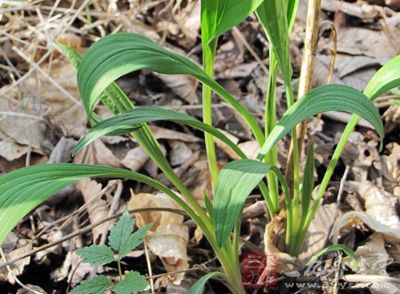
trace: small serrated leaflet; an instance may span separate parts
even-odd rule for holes
[[[114,290],[116,294],[135,294],[144,290],[148,287],[148,283],[146,280],[144,276],[139,273],[134,271],[129,271],[126,275],[123,280],[116,285]]]
[[[106,289],[107,290],[112,286],[112,282],[108,279],[106,277],[99,275],[101,276],[96,276],[90,280],[86,280],[82,282],[69,293],[72,294],[101,294],[106,293]]]
[[[92,245],[92,246],[81,248],[77,250],[77,254],[82,257],[83,261],[83,262],[88,263],[94,265],[99,265],[99,266],[107,264],[114,261],[114,253],[111,248],[105,245]]]

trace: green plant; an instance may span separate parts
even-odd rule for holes
[[[365,118],[383,137],[383,126],[378,112],[371,101],[384,92],[400,85],[400,56],[391,60],[374,75],[363,93],[344,85],[325,85],[312,90],[295,101],[289,47],[289,36],[297,9],[297,1],[266,0],[262,1],[203,0],[201,4],[201,16],[203,59],[203,69],[184,56],[167,50],[150,40],[138,34],[120,33],[105,37],[91,46],[83,56],[60,44],[61,49],[78,68],[78,86],[90,121],[93,127],[80,141],[74,150],[76,152],[103,135],[131,134],[163,172],[183,198],[159,182],[141,174],[109,167],[67,164],[41,165],[18,170],[0,177],[0,220],[3,225],[0,229],[0,244],[20,219],[36,206],[60,189],[85,177],[124,178],[144,183],[165,193],[175,200],[203,232],[221,263],[222,271],[208,274],[193,286],[192,293],[200,293],[208,278],[215,278],[224,282],[233,293],[244,293],[239,270],[240,216],[246,198],[258,185],[272,218],[282,209],[286,209],[286,251],[295,257],[301,251],[305,235],[321,201],[345,144],[360,117]],[[270,72],[265,110],[265,126],[263,131],[255,117],[212,78],[214,60],[218,37],[255,11],[270,43]],[[158,143],[147,123],[164,120],[187,125],[205,132],[206,149],[214,193],[214,201],[205,196],[206,209],[202,207],[175,173],[160,149]],[[203,122],[183,113],[155,107],[135,107],[114,81],[124,75],[142,68],[165,74],[184,74],[193,76],[203,84]],[[301,179],[296,125],[319,113],[333,110],[354,113],[337,146],[318,190],[316,198],[312,198],[314,166],[313,145],[309,145],[306,166]],[[220,131],[212,126],[211,97],[212,91],[237,111],[248,124],[260,147],[257,160],[247,159],[244,153]],[[290,133],[293,149],[292,166],[283,174],[277,166],[277,142]],[[228,163],[221,171],[217,168],[213,137],[217,137],[233,149],[241,159]],[[277,76],[280,72],[285,83],[288,110],[277,122],[275,106],[275,92]],[[102,121],[92,112],[99,99],[116,116]],[[280,189],[284,199],[284,206],[279,205]]]
[[[117,294],[135,294],[146,289],[149,285],[144,276],[135,271],[130,271],[123,275],[121,268],[121,259],[143,242],[143,238],[146,234],[151,225],[148,225],[134,232],[134,222],[126,211],[112,228],[109,235],[109,246],[105,245],[94,245],[82,248],[77,250],[77,254],[82,257],[83,262],[99,266],[108,264],[112,262],[117,262],[119,278],[119,282],[115,284],[110,280],[104,276],[100,275],[96,276],[89,280],[84,281],[70,292],[73,294],[99,294],[111,290]]]

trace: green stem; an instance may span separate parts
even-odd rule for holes
[[[300,178],[299,163],[300,165],[299,156],[298,144],[296,128],[295,126],[291,131],[291,138],[293,149],[292,159],[293,169],[293,195],[292,218],[292,237],[290,241],[289,248],[289,254],[293,252],[297,242],[296,237],[298,229],[299,220],[300,188]],[[292,87],[291,80],[289,77],[285,79],[285,83],[287,99],[287,104],[288,108],[292,106],[294,102],[293,88]]]
[[[299,244],[296,249],[296,252],[299,253],[301,249],[300,244],[302,245],[305,239],[305,236],[311,223],[315,216],[329,183],[335,169],[337,163],[352,132],[359,121],[360,117],[356,115],[352,115],[351,119],[346,126],[334,152],[328,166],[318,190],[316,199],[313,203],[311,208],[307,214],[305,220],[300,228],[298,239]]]
[[[121,261],[119,257],[118,256],[117,263],[119,278],[119,279],[121,283],[123,279],[122,276]]]
[[[218,171],[216,154],[214,140],[213,136],[211,134],[205,133],[205,144],[212,184],[215,186],[218,176]],[[204,70],[209,77],[213,78],[213,71],[215,55],[216,47],[216,42],[212,42],[212,44],[207,44],[203,46],[203,62]],[[203,98],[203,122],[208,125],[212,126],[212,90],[207,86],[204,83],[202,88]]]
[[[269,74],[268,82],[268,86],[265,109],[265,138],[268,138],[268,136],[276,124],[276,83],[278,70],[278,66],[275,55],[271,47],[270,49]],[[278,183],[276,178],[274,174],[268,172],[267,177],[269,192],[269,196],[272,201],[272,205],[269,209],[271,214],[277,214],[279,211],[279,194]],[[275,145],[271,150],[265,157],[265,163],[275,166],[277,165],[277,149]]]

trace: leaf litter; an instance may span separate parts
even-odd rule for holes
[[[54,35],[81,51],[100,36],[119,30],[139,32],[188,54],[196,60],[201,60],[198,45],[198,1],[153,1],[122,1],[114,6],[104,0],[92,5],[97,11],[81,9],[78,2],[72,8],[67,1],[60,1],[54,8],[29,1],[27,7],[14,7],[29,16],[25,22],[15,11],[7,12],[2,19],[12,20],[5,25],[1,61],[9,72],[1,74],[1,88],[0,111],[8,113],[0,118],[0,166],[2,173],[27,164],[34,164],[41,161],[62,162],[71,160],[68,145],[57,147],[62,140],[75,140],[85,133],[88,125],[78,94],[75,78],[76,72],[56,50],[53,40]],[[400,191],[398,106],[383,106],[386,133],[390,140],[379,154],[377,139],[369,136],[365,123],[359,122],[359,129],[353,135],[341,160],[341,166],[350,166],[349,179],[346,184],[342,203],[336,212],[337,189],[333,191],[321,208],[321,220],[315,230],[326,233],[308,241],[318,247],[324,242],[334,242],[357,230],[371,233],[364,244],[355,249],[359,257],[378,259],[367,252],[375,252],[399,262],[398,199]],[[380,65],[397,53],[400,43],[398,1],[383,1],[379,6],[369,1],[345,2],[326,0],[323,4],[323,18],[335,22],[338,29],[338,50],[333,78],[333,82],[347,84],[361,89]],[[237,98],[255,112],[263,108],[262,91],[267,80],[264,69],[268,64],[268,56],[261,45],[264,40],[253,31],[255,27],[253,19],[249,19],[238,27],[246,42],[255,45],[254,50],[260,60],[255,60],[242,41],[232,33],[225,34],[218,52],[216,78],[231,89]],[[182,216],[166,212],[136,213],[136,222],[140,227],[152,221],[159,222],[146,239],[147,247],[160,258],[165,271],[186,270],[202,258],[190,252],[190,240],[193,234]],[[203,138],[194,132],[172,125],[159,125],[152,128],[167,154],[200,201],[210,186],[207,167],[201,149]],[[134,77],[128,77],[136,82],[127,84],[130,98],[139,104],[147,103],[174,107],[200,116],[198,106],[200,99],[197,83],[186,77],[176,79],[142,72]],[[74,158],[74,162],[103,164],[128,168],[134,171],[144,170],[156,176],[163,177],[135,142],[119,137],[96,141]],[[317,171],[327,165],[329,150],[334,147],[347,116],[325,116],[320,122],[310,127],[317,142]],[[68,226],[63,227],[55,222],[53,230],[47,229],[40,242],[34,241],[32,246],[37,248],[43,241],[53,242],[59,234],[64,235],[88,223],[93,223],[108,216],[112,200],[110,196],[104,195],[85,208],[88,216],[73,217]],[[57,260],[50,258],[46,261],[53,272],[51,283],[67,280],[73,284],[80,282],[92,269],[79,265],[79,259],[70,252],[70,245],[63,244],[54,254]],[[46,204],[54,220],[68,216],[72,208],[87,202],[107,187],[105,182],[87,181],[79,183],[77,191],[68,190],[66,200],[69,205]],[[231,112],[222,107],[215,107],[217,128],[230,133],[248,157],[252,158],[257,151],[257,145],[248,137],[248,132]],[[128,203],[129,208],[175,207],[173,203],[142,201],[146,197],[162,199],[161,195],[143,194],[133,206],[131,202],[143,192],[153,193],[148,188],[126,182],[117,209],[118,211]],[[22,243],[34,236],[30,227],[44,228],[48,223],[35,211],[30,221],[25,221],[18,231],[17,240],[7,257],[31,250]],[[317,58],[315,84],[326,83],[332,40],[321,38]],[[280,232],[270,226],[252,233],[251,240],[258,235],[263,236],[266,251],[279,252]],[[89,237],[76,238],[74,246],[81,247],[100,237],[108,227],[101,225],[93,229]],[[14,274],[23,277],[30,274],[23,270],[37,262],[34,257],[15,264]],[[222,144],[218,144],[220,165],[236,157]],[[301,41],[305,13],[299,13],[298,25],[292,38]],[[160,281],[160,286],[165,286],[172,280],[177,284],[185,278],[185,272]],[[283,141],[280,150],[281,166],[285,166],[287,142]],[[243,223],[256,222],[266,216],[258,213]],[[300,43],[292,50],[293,60],[302,53]],[[13,281],[8,272],[1,269],[2,279],[9,283]],[[71,26],[68,21],[79,8],[78,21]],[[248,199],[247,207],[257,202],[257,194]],[[349,201],[358,201],[357,212],[348,205]],[[278,86],[278,102],[283,101],[282,86]],[[64,26],[67,33],[59,34],[59,26]],[[135,190],[130,203],[128,189]],[[298,72],[298,62],[294,63],[294,73]],[[385,267],[383,275],[392,275]],[[276,106],[283,112],[282,102]],[[279,229],[279,221],[274,219],[274,223]],[[396,98],[399,93],[388,93]],[[11,61],[11,65],[5,60],[4,55]],[[328,234],[333,222],[332,235]],[[341,177],[340,170],[335,180]],[[379,274],[371,269],[370,274]],[[98,109],[102,116],[107,114]],[[336,220],[331,216],[338,213]],[[249,82],[249,76],[256,80]],[[15,120],[14,111],[19,115]],[[339,184],[332,182],[333,188]],[[57,262],[63,266],[56,268]],[[302,0],[300,9],[305,6]]]

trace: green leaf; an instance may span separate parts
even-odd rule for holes
[[[147,225],[139,229],[131,235],[130,245],[133,249],[135,248],[142,243],[143,243],[143,239],[146,235],[148,231],[152,226],[152,224],[147,224]]]
[[[222,278],[224,277],[223,273],[219,272],[213,272],[209,273],[200,278],[198,281],[193,284],[189,291],[189,294],[203,294],[203,292],[205,285],[209,279],[214,278]]]
[[[280,0],[264,0],[257,10],[257,15],[275,54],[280,68],[286,80],[290,80],[292,73],[289,52],[289,31],[287,15],[287,5],[286,1]],[[295,6],[291,4],[291,13],[293,15]]]
[[[84,178],[92,177],[113,178],[120,178],[134,180],[146,184],[167,194],[180,205],[183,209],[187,208],[187,204],[177,195],[164,185],[157,181],[147,176],[142,175],[138,173],[122,169],[102,166],[77,164],[46,164],[42,165],[32,166],[10,172],[0,177],[0,245],[3,243],[8,234],[21,219],[33,209],[52,195],[69,185],[74,183]]]
[[[65,44],[61,43],[62,42],[57,42],[57,44],[63,54],[73,66],[78,67],[80,63],[82,58],[80,53],[74,49]]]
[[[137,129],[143,124],[149,122],[161,121],[166,120],[185,124],[197,129],[210,133],[225,143],[235,151],[240,156],[244,156],[242,150],[221,132],[213,127],[203,123],[187,114],[168,109],[152,106],[144,106],[142,107],[138,107],[123,114],[112,117],[101,122],[90,130],[77,144],[73,151],[75,153],[98,138],[105,135],[122,135]]]
[[[396,87],[400,86],[400,54],[389,61],[382,67],[376,72],[367,85],[363,93],[372,100],[376,99],[380,95]]]
[[[151,225],[147,225],[139,230],[133,235],[134,226],[134,222],[127,211],[121,217],[119,221],[115,224],[111,230],[109,237],[109,244],[114,250],[118,252],[120,258],[131,252],[134,249],[141,243],[143,238],[146,234]]]
[[[342,244],[336,244],[327,247],[323,249],[318,252],[307,262],[307,266],[312,264],[321,256],[331,252],[337,251],[341,251],[345,253],[346,255],[350,256],[353,260],[353,262],[356,262],[356,257],[352,249]]]
[[[77,254],[83,258],[83,262],[92,264],[93,265],[98,265],[100,266],[114,261],[115,260],[114,255],[114,253],[111,248],[105,245],[93,245],[91,246],[82,248],[77,250]]]
[[[107,87],[101,95],[99,99],[115,114],[122,113],[133,108],[134,106],[133,104],[126,95],[117,84],[114,82]],[[78,67],[82,61],[82,57],[80,53],[74,49],[69,47],[66,45],[59,42],[58,41],[58,45],[61,51],[68,60],[72,64],[76,67]],[[92,124],[99,121],[99,118],[93,113],[88,113],[89,119]]]
[[[299,3],[299,0],[288,0],[287,3],[287,13],[288,25],[289,33],[292,31],[293,25],[295,21],[297,11]]]
[[[78,86],[88,114],[91,114],[94,106],[103,91],[114,81],[124,75],[142,69],[147,69],[161,73],[168,74],[186,74],[191,75],[206,85],[229,103],[234,108],[239,112],[248,123],[258,141],[263,142],[264,138],[263,134],[258,125],[257,121],[250,113],[250,112],[237,101],[222,87],[205,73],[201,68],[185,57],[165,49],[147,38],[137,34],[127,33],[118,33],[101,39],[89,48],[83,57],[78,69]]]
[[[250,193],[266,175],[270,168],[269,166],[256,160],[244,159],[233,161],[225,165],[221,171],[216,184],[213,208],[213,221],[215,228],[217,241],[219,246],[223,246],[229,236],[232,229],[240,216],[245,200]]]
[[[238,24],[242,21],[254,11],[256,10],[259,5],[264,1],[262,0],[248,0],[244,1],[232,0],[201,0],[201,19],[202,37],[204,38],[203,43],[208,43],[216,39],[225,32]]]
[[[112,282],[105,277],[103,276],[96,276],[90,280],[86,280],[82,282],[69,293],[72,294],[97,294],[106,293],[106,290],[112,286]]]
[[[312,195],[312,193],[314,186],[314,163],[315,165],[314,158],[314,145],[315,144],[311,143],[308,149],[306,162],[303,175],[302,190],[302,197],[301,201],[302,207],[302,214],[305,215],[308,211]]]
[[[378,111],[374,106],[370,99],[360,92],[347,86],[330,84],[322,86],[312,90],[290,107],[285,113],[278,124],[274,128],[271,132],[265,143],[262,147],[257,158],[262,159],[280,139],[284,137],[292,128],[302,121],[322,112],[331,111],[340,111],[353,113],[359,115],[367,120],[376,130],[382,139],[384,133],[383,124]]]
[[[133,271],[131,271],[127,273],[122,282],[119,282],[116,286],[114,290],[116,294],[135,294],[144,290],[148,287],[148,283],[145,278],[144,276],[140,275],[140,273]]]
[[[119,253],[123,255],[130,252],[132,248],[130,246],[131,235],[134,229],[134,222],[127,211],[121,217],[117,223],[113,226],[110,232],[109,239],[109,243],[112,248]]]

